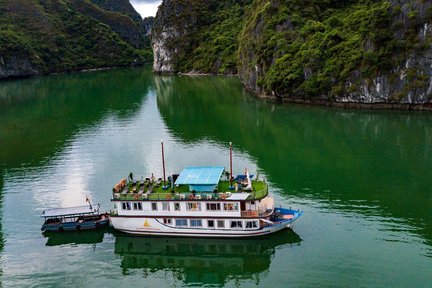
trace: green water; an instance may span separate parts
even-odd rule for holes
[[[432,283],[432,194],[430,182],[432,171],[432,113],[346,110],[268,103],[245,94],[237,78],[153,76],[149,67],[53,76],[0,83],[0,201],[1,220],[0,243],[1,282],[3,287],[128,287],[132,285],[151,287],[211,286],[250,287],[430,287]],[[242,240],[228,239],[192,239],[133,237],[107,229],[101,231],[42,235],[40,214],[46,208],[82,205],[86,196],[106,210],[111,209],[110,192],[113,185],[132,171],[137,175],[161,174],[160,139],[165,143],[167,172],[176,172],[188,165],[229,165],[228,144],[232,140],[234,147],[234,169],[241,173],[245,167],[267,178],[277,205],[300,208],[306,212],[293,229],[262,238]]]

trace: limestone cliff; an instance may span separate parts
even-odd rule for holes
[[[240,77],[247,88],[259,94],[291,101],[302,100],[320,102],[361,103],[418,104],[431,102],[432,90],[432,10],[430,1],[407,0],[393,1],[329,1],[313,1],[302,6],[302,1],[290,1],[286,4],[280,0],[264,1],[256,0],[244,25],[240,41],[239,57],[240,61]]]
[[[41,74],[72,71],[105,67],[137,65],[142,64],[152,57],[151,49],[146,31],[141,28],[142,19],[134,20],[123,11],[114,11],[116,6],[109,10],[104,9],[87,0],[1,0],[0,5],[0,78],[17,77]],[[127,0],[114,1],[98,1],[107,4],[111,2],[127,4],[131,7]]]
[[[90,1],[102,9],[95,9],[95,6],[88,3],[82,7],[81,11],[109,26],[124,39],[138,48],[146,48],[150,47],[150,32],[152,28],[154,20],[154,17],[147,17],[143,20],[140,14],[135,10],[128,0],[92,0]],[[82,0],[75,0],[73,1],[86,2]]]
[[[141,44],[143,35],[140,30],[139,24],[142,20],[141,17],[136,21],[127,15],[117,12],[113,12],[111,9],[118,6],[122,1],[117,2],[117,6],[112,7],[108,6],[110,9],[109,11],[101,9],[101,8],[93,4],[92,2],[84,0],[70,0],[76,9],[83,14],[103,23],[107,25],[122,38],[129,43],[131,43],[134,47],[138,48],[142,46]],[[107,5],[108,5],[110,1],[96,1]],[[127,4],[129,2],[126,0]]]
[[[248,89],[260,95],[285,101],[329,103],[380,103],[399,108],[401,104],[423,104],[432,102],[432,2],[417,0],[390,0],[370,1],[366,0],[330,1],[313,0],[309,1],[289,0],[219,1],[218,5],[210,7],[211,1],[164,0],[156,16],[153,36],[154,70],[160,72],[185,72],[230,74],[238,72],[240,79]],[[219,52],[225,50],[236,56],[234,60]]]
[[[198,8],[205,6],[205,0],[199,1],[186,1],[164,0],[159,8],[154,22],[152,34],[152,43],[154,59],[153,68],[155,72],[165,72],[169,73],[177,70],[175,67],[178,60],[186,56],[186,51],[190,50],[191,42],[190,36],[198,29],[201,14],[197,12]]]
[[[159,7],[155,20],[152,35],[152,44],[154,55],[154,71],[159,72],[166,72],[171,73],[182,72],[224,74],[237,74],[237,54],[238,44],[237,37],[240,32],[244,8],[250,0],[164,0]]]

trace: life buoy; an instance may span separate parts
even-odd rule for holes
[[[169,194],[167,194],[166,197],[167,200],[170,200],[171,199],[171,195]]]
[[[140,195],[139,194],[135,194],[134,197],[135,200],[138,200]]]

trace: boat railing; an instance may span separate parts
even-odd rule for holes
[[[200,192],[194,192],[196,193],[188,192],[178,192],[180,193],[172,192],[154,192],[150,193],[139,194],[135,193],[128,193],[124,194],[114,193],[114,200],[147,200],[151,201],[162,200],[222,200],[228,197],[226,193],[220,193],[206,192],[208,193]]]
[[[268,194],[268,186],[266,182],[264,180],[263,182],[264,186],[263,189],[259,190],[256,190],[252,191],[251,196],[249,197],[251,200],[254,199],[261,199],[267,196]]]

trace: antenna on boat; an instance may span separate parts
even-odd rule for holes
[[[162,156],[163,172],[163,180],[164,182],[162,187],[165,191],[167,188],[166,184],[165,167],[164,150],[163,140],[161,140]]]
[[[229,143],[230,147],[230,180],[229,178],[230,184],[229,189],[232,190],[234,189],[234,186],[232,184],[232,178],[233,180],[232,173],[232,142]]]

